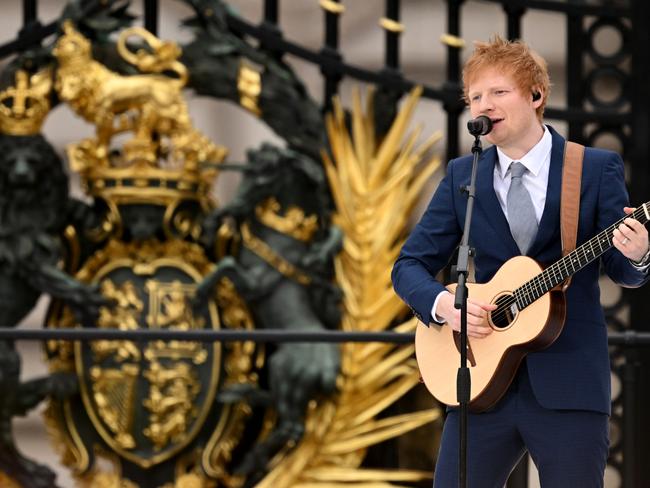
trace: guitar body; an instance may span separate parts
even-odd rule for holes
[[[494,332],[484,338],[468,337],[468,364],[471,376],[470,411],[479,412],[490,408],[502,397],[511,383],[521,361],[528,352],[542,349],[552,344],[562,331],[565,315],[565,297],[561,291],[550,291],[523,309],[515,313],[510,321],[506,324],[489,314],[488,323]],[[460,365],[460,336],[447,325],[438,325],[433,323],[429,326],[419,323],[416,330],[415,349],[419,370],[426,387],[436,399],[450,406],[458,406],[456,386],[458,369]],[[540,273],[542,269],[537,262],[527,256],[517,256],[504,263],[489,283],[481,284],[468,284],[469,297],[492,303],[507,299],[513,291]],[[456,290],[454,285],[448,287],[453,294]]]

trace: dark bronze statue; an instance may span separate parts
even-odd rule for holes
[[[70,304],[83,322],[94,321],[101,306],[106,306],[107,302],[96,289],[81,283],[59,269],[56,264],[62,257],[62,246],[59,239],[69,215],[76,212],[81,204],[69,200],[67,181],[61,161],[47,141],[41,135],[27,136],[0,135],[0,315],[3,327],[14,327],[31,311],[42,293],[47,293]],[[0,396],[0,468],[26,487],[51,488],[54,484],[54,475],[49,469],[26,458],[16,449],[12,434],[12,417],[25,414],[47,396],[61,397],[75,393],[77,386],[74,374],[61,373],[20,383],[20,359],[12,342],[4,341],[0,344],[0,384],[3,392],[14,392]]]
[[[322,167],[304,155],[265,144],[260,149],[249,151],[247,163],[241,167],[244,175],[236,197],[230,203],[214,212],[206,220],[204,234],[206,246],[211,249],[218,228],[228,220],[233,221],[243,243],[237,256],[227,256],[219,261],[216,270],[201,283],[197,290],[197,301],[205,301],[213,292],[214,286],[223,278],[231,279],[240,295],[251,305],[257,326],[270,329],[303,330],[321,330],[339,325],[341,292],[332,282],[333,256],[340,250],[342,236],[338,228],[328,224],[328,192]],[[319,394],[328,394],[334,392],[340,362],[338,345],[323,343],[280,344],[270,358],[269,371],[269,388],[278,416],[277,426],[265,441],[254,448],[237,469],[239,473],[250,475],[249,481],[263,473],[267,462],[278,449],[301,438],[304,428],[303,423],[307,402]]]
[[[99,307],[107,305],[106,301],[94,288],[81,283],[60,270],[56,265],[62,256],[62,247],[59,237],[72,216],[78,213],[83,204],[68,198],[68,186],[61,160],[46,140],[41,135],[27,136],[14,136],[0,135],[0,258],[3,262],[0,273],[0,302],[4,326],[14,326],[32,309],[41,293],[47,293],[72,305],[79,314],[81,319],[92,319],[97,316]]]

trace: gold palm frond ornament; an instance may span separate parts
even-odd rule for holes
[[[390,271],[405,237],[408,219],[426,182],[440,164],[438,156],[424,160],[430,149],[441,137],[438,132],[418,146],[421,127],[407,134],[407,129],[421,92],[417,87],[408,96],[388,133],[381,142],[377,141],[374,128],[372,95],[368,97],[367,108],[363,111],[359,91],[354,91],[351,135],[346,127],[344,112],[339,101],[335,100],[333,114],[328,114],[326,121],[332,154],[322,153],[337,211],[333,220],[345,233],[343,250],[336,262],[336,278],[344,292],[344,316],[341,328],[347,331],[386,331],[404,310],[404,305],[391,288]],[[377,419],[378,415],[417,385],[420,379],[412,345],[404,346],[380,343],[344,343],[342,347],[342,363],[338,394],[333,399],[320,403],[312,402],[307,416],[305,436],[296,448],[277,457],[275,466],[256,487],[263,488],[282,486],[297,488],[383,488],[430,478],[431,472],[401,469],[387,470],[359,468],[369,447],[404,434],[439,418],[440,410],[436,408]],[[414,318],[394,328],[400,332],[413,331],[417,325]]]

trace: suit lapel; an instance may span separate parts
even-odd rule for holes
[[[527,254],[534,257],[553,237],[558,228],[560,212],[561,189],[562,173],[564,153],[565,139],[549,126],[547,126],[551,133],[552,139],[551,157],[547,190],[545,205],[536,238]]]
[[[511,255],[517,255],[519,252],[517,245],[512,236],[509,225],[498,200],[493,186],[494,176],[494,170],[497,159],[496,147],[492,146],[484,151],[480,159],[477,174],[476,195],[477,203],[483,208],[488,223],[494,228]]]

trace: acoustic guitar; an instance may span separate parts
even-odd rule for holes
[[[496,304],[497,308],[487,314],[487,321],[493,332],[485,338],[468,337],[467,359],[471,374],[471,385],[469,411],[480,412],[490,408],[503,396],[512,381],[520,363],[527,353],[549,347],[561,333],[565,317],[565,298],[560,286],[568,278],[611,248],[614,229],[628,216],[645,225],[650,219],[650,202],[647,202],[628,215],[577,248],[544,270],[535,260],[525,256],[517,256],[505,262],[492,279],[484,284],[468,284],[469,296],[489,303]],[[460,363],[460,335],[448,326],[432,323],[428,326],[419,323],[416,330],[415,343],[416,358],[422,379],[430,393],[439,401],[450,406],[458,406],[456,385],[457,373]],[[451,284],[448,288],[454,294],[456,286]]]

